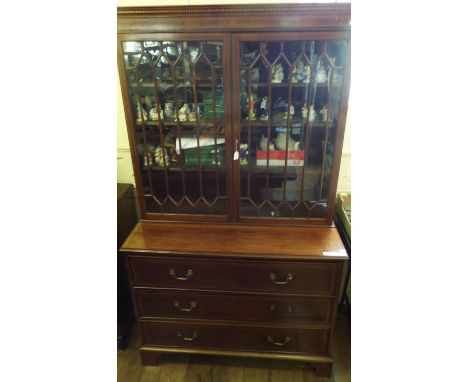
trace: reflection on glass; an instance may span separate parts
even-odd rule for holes
[[[333,164],[334,146],[346,57],[346,41],[336,40],[320,41],[276,41],[240,42],[240,143],[248,147],[248,157],[241,165],[241,216],[273,216],[309,218],[326,216],[330,176]]]

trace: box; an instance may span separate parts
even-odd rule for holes
[[[206,96],[203,102],[204,113],[204,117],[207,118],[224,119],[224,98],[223,93],[216,90],[216,96],[214,97],[211,95]],[[216,109],[215,113],[213,113],[213,103]]]
[[[208,146],[200,146],[198,155],[198,148],[196,147],[183,150],[185,165],[188,167],[196,167],[199,165],[198,158],[200,158],[200,165],[203,167],[214,167],[216,164],[215,147],[213,144]],[[217,144],[217,153],[218,165],[224,165],[225,147],[224,142],[223,144]]]
[[[221,99],[220,103],[216,103],[215,106],[216,110],[214,114],[213,111],[213,105],[212,101],[205,101],[204,104],[204,117],[209,119],[213,118],[218,119],[223,119],[224,117],[224,103]]]
[[[287,151],[288,155],[287,166],[290,167],[300,166],[304,166],[304,150],[295,150],[293,151]],[[284,166],[286,157],[286,151],[280,150],[269,150],[269,166]],[[267,166],[267,150],[257,150],[257,166]]]
[[[210,157],[209,156],[215,157],[215,145],[209,145],[205,146],[200,146],[198,151],[198,147],[194,147],[183,149],[183,151],[185,156],[197,156],[199,151],[201,157],[204,156]],[[218,156],[222,155],[223,157],[224,155],[225,149],[225,145],[226,144],[222,143],[217,145],[217,148]]]
[[[186,167],[199,167],[199,163],[201,167],[214,167],[216,166],[216,162],[214,158],[201,158],[200,156],[200,163],[198,161],[198,158],[189,158],[185,157],[185,163]],[[224,164],[224,157],[218,157],[218,166],[223,166]]]

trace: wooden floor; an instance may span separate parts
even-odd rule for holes
[[[341,312],[337,318],[333,353],[334,361],[333,375],[331,379],[317,378],[308,365],[300,362],[242,358],[168,354],[163,356],[159,366],[141,366],[138,348],[140,344],[141,336],[138,327],[134,324],[127,349],[120,351],[117,356],[118,372],[118,382],[320,382],[324,381],[345,382],[351,382],[350,351],[351,334],[349,319]]]

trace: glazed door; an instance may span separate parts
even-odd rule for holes
[[[331,224],[346,115],[349,86],[348,62],[349,58],[349,34],[342,32],[307,32],[303,33],[286,33],[236,34],[233,39],[233,56],[234,64],[233,89],[234,137],[236,149],[239,153],[239,160],[235,160],[234,172],[236,176],[236,210],[240,221],[256,220],[265,223],[281,220],[290,220],[302,224]]]
[[[131,144],[135,177],[140,195],[139,200],[142,217],[173,220],[227,221],[232,215],[232,200],[230,191],[232,187],[231,144],[230,126],[227,120],[227,107],[225,95],[229,93],[227,66],[230,60],[225,34],[176,34],[120,35],[118,48],[120,73],[124,95],[125,109]]]

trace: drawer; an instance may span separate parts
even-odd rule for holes
[[[251,291],[273,293],[320,295],[331,296],[335,295],[337,275],[339,264],[330,262],[276,261],[278,260],[264,261],[244,260],[196,259],[130,256],[129,259],[132,272],[134,286],[176,289],[193,289],[239,291]]]
[[[141,321],[144,345],[176,347],[242,350],[269,352],[294,353],[302,353],[322,355],[327,352],[329,336],[329,331],[325,329],[306,329],[245,326],[233,326],[209,323],[196,323]]]
[[[263,295],[248,295],[178,291],[162,291],[134,290],[140,317],[166,317],[177,318],[214,319],[255,321],[292,321],[307,324],[328,324],[331,318],[333,299],[316,297],[303,297]]]

